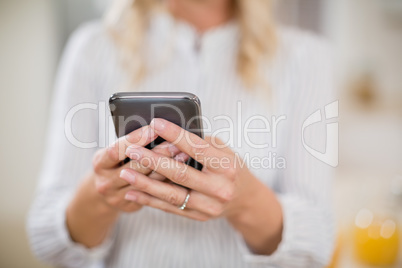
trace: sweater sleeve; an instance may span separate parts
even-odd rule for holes
[[[283,211],[283,218],[284,222],[282,240],[275,252],[269,256],[255,255],[248,248],[242,237],[238,235],[237,240],[246,262],[252,267],[323,267],[329,263],[332,254],[334,239],[334,224],[332,204],[331,185],[333,174],[333,167],[324,162],[326,157],[318,159],[309,153],[306,147],[311,147],[322,153],[332,153],[329,146],[336,147],[337,143],[329,133],[328,126],[336,120],[326,107],[334,108],[337,114],[337,103],[334,94],[334,82],[332,54],[327,44],[317,38],[308,36],[306,42],[298,43],[298,48],[292,56],[292,75],[292,90],[285,101],[292,102],[291,109],[286,112],[286,126],[281,134],[280,142],[284,143],[283,155],[286,159],[286,168],[279,173],[275,190]],[[318,110],[321,115],[321,121],[307,126],[306,119]],[[326,106],[333,102],[334,106]]]
[[[112,233],[99,247],[90,249],[72,241],[67,230],[65,217],[66,209],[80,181],[91,166],[92,156],[97,149],[98,129],[98,121],[96,107],[96,88],[93,69],[91,63],[96,55],[96,50],[93,46],[95,37],[100,28],[98,24],[92,23],[81,27],[73,34],[68,43],[62,57],[56,81],[56,87],[50,111],[50,119],[44,160],[35,197],[28,216],[27,229],[31,247],[35,255],[43,262],[62,267],[101,267],[103,260],[107,255],[113,243],[113,237]]]

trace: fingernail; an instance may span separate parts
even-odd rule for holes
[[[176,145],[170,144],[168,146],[168,150],[169,152],[172,156],[178,154],[180,151],[180,149],[175,146]]]
[[[139,160],[142,156],[142,152],[140,150],[140,146],[134,145],[130,145],[126,150],[126,155],[131,159],[135,160]]]
[[[160,131],[164,130],[165,126],[165,124],[164,120],[163,120],[159,118],[155,118],[151,121],[150,125],[153,129],[157,131]]]
[[[127,194],[126,192],[125,198],[126,200],[131,201],[136,201],[137,199],[136,195],[132,194],[134,193],[129,192]]]
[[[174,157],[175,160],[179,162],[183,162],[183,163],[187,161],[189,159],[189,155],[183,152],[180,153]]]
[[[128,171],[123,169],[120,173],[120,177],[124,179],[130,183],[133,184],[135,181],[135,175]]]

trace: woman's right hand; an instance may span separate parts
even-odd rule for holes
[[[122,161],[126,158],[125,152],[128,146],[133,145],[145,146],[155,140],[157,136],[150,127],[146,126],[137,130],[117,140],[114,144],[107,148],[99,150],[95,155],[93,161],[93,179],[96,190],[103,198],[106,204],[118,211],[129,212],[133,212],[139,210],[142,206],[134,202],[126,200],[125,197],[128,191],[136,189],[124,180],[120,178],[120,174],[123,169],[130,168],[148,176],[153,179],[162,180],[166,178],[135,161],[131,161],[122,165]],[[164,156],[175,157],[180,153],[179,149],[175,146],[167,142],[164,142],[153,148],[153,151]]]
[[[145,126],[117,140],[112,146],[98,151],[93,158],[93,166],[92,170],[84,180],[77,190],[73,198],[68,205],[66,213],[66,223],[71,239],[89,248],[94,247],[102,243],[117,219],[120,212],[133,212],[138,210],[142,207],[137,203],[125,200],[125,196],[127,192],[135,188],[119,177],[122,169],[129,167],[148,175],[154,179],[164,180],[164,177],[156,173],[150,174],[151,170],[134,161],[121,165],[122,161],[126,158],[125,152],[127,147],[134,144],[140,146],[145,146],[155,140],[157,136],[149,126]],[[153,150],[166,156],[174,157],[178,160],[183,159],[184,162],[187,154],[181,153],[176,147],[166,142],[155,147]]]

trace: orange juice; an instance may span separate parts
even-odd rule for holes
[[[355,221],[354,240],[355,251],[358,259],[366,263],[373,265],[392,265],[397,259],[399,244],[399,232],[397,224],[394,219],[376,217],[372,212],[366,209],[362,209],[358,214]]]

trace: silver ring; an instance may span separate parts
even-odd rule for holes
[[[186,207],[190,197],[190,192],[188,192],[185,199],[183,204],[179,207],[179,209],[184,210]]]

